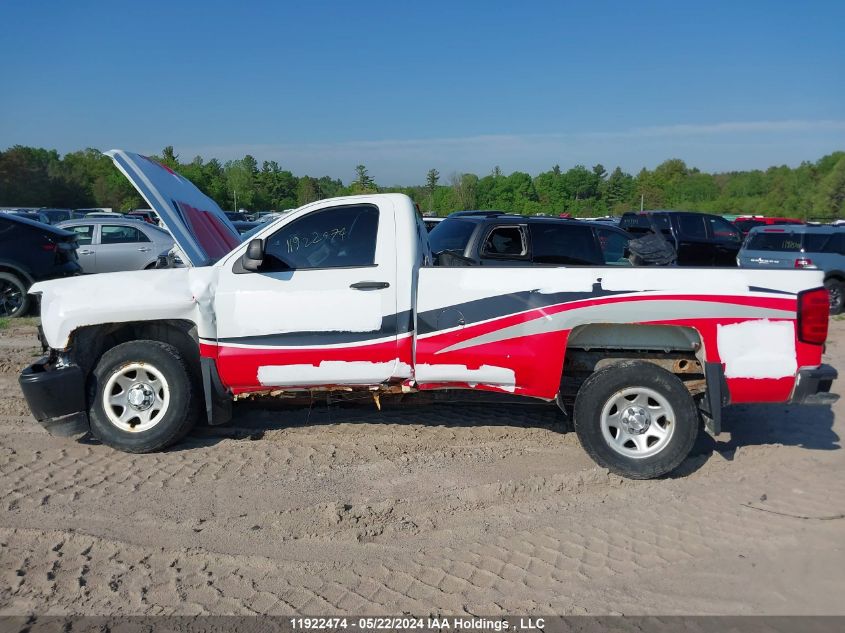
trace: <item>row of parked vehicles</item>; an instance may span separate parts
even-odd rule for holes
[[[808,225],[790,218],[739,218],[733,222],[712,214],[669,210],[623,213],[618,224],[545,217],[527,217],[492,211],[468,211],[455,213],[430,225],[429,242],[440,265],[520,266],[525,265],[663,265],[721,267],[818,269],[825,272],[825,283],[830,295],[831,313],[839,315],[845,308],[845,227],[828,225]]]
[[[804,225],[799,219],[742,216],[731,222],[714,214],[669,210],[626,213],[614,220],[590,221],[542,216],[528,217],[496,211],[458,211],[445,218],[424,218],[431,247],[441,266],[525,266],[548,265],[591,266],[612,265],[738,266],[748,268],[804,268],[824,270],[833,315],[845,311],[845,227]],[[86,274],[182,266],[175,242],[152,209],[137,209],[125,214],[96,210],[39,209],[0,213],[0,318],[25,314],[30,306],[25,291],[35,281],[81,273]],[[257,219],[248,219],[243,212],[226,212],[226,216],[244,238],[285,214],[265,213]],[[75,234],[77,248],[69,247]]]

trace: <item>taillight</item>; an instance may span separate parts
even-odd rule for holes
[[[50,242],[46,242],[41,245],[42,250],[46,252],[56,252],[58,249],[58,245],[55,243]]]
[[[799,269],[815,268],[815,267],[811,259],[802,257],[796,259],[794,264],[794,268]]]
[[[798,338],[801,342],[819,345],[824,343],[827,336],[830,305],[828,292],[824,287],[800,292],[798,296]]]

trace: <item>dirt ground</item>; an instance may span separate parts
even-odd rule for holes
[[[694,453],[673,477],[647,482],[625,481],[592,464],[552,410],[534,405],[435,404],[430,406],[346,407],[325,404],[260,410],[249,404],[238,404],[232,426],[200,429],[179,446],[162,454],[126,455],[96,443],[48,436],[31,418],[16,383],[19,370],[39,354],[33,324],[15,323],[0,334],[0,614],[400,614],[517,614],[845,614],[845,458],[840,439],[845,429],[845,407],[742,406],[725,409],[727,432],[716,441],[702,434]],[[845,322],[834,321],[826,361],[845,369]]]

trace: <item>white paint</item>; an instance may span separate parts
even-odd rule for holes
[[[382,298],[379,292],[362,292],[348,289],[350,282],[346,280],[324,290],[308,290],[303,287],[307,280],[297,283],[293,279],[275,280],[264,275],[239,275],[241,286],[235,293],[225,295],[228,300],[217,301],[217,317],[220,338],[302,332],[371,332],[380,330],[382,321]],[[313,282],[322,281],[321,277],[331,277],[331,271],[301,271],[299,277],[313,277]]]
[[[393,371],[393,378],[411,378],[413,375],[413,369],[411,365],[403,362],[397,362],[395,367]]]
[[[418,383],[462,382],[467,383],[481,383],[514,392],[515,387],[515,374],[512,369],[488,365],[483,365],[476,369],[469,369],[466,365],[450,364],[417,364],[415,371],[415,377]]]
[[[541,287],[547,292],[589,292],[595,280],[596,269],[584,269],[532,268],[529,275],[525,268],[502,268],[464,267],[450,268],[428,267],[419,270],[418,310],[423,311],[446,307],[467,302],[511,293],[531,291]]]
[[[602,278],[602,288],[611,291],[656,291],[675,294],[730,295],[747,295],[749,287],[767,288],[773,290],[794,293],[804,289],[822,285],[823,277],[821,273],[810,271],[795,271],[725,268],[720,269],[672,267],[637,267],[626,268],[591,269],[597,276]],[[775,292],[772,296],[782,296]]]
[[[419,275],[418,309],[425,312],[462,303],[511,293],[531,291],[541,294],[552,294],[564,292],[590,292],[600,278],[603,291],[659,294],[708,295],[716,296],[733,295],[745,296],[749,294],[749,287],[766,288],[775,292],[754,292],[760,296],[787,297],[783,292],[792,294],[804,289],[821,286],[824,278],[820,272],[806,270],[796,271],[725,268],[719,269],[664,267],[638,267],[571,268],[561,267],[524,268],[501,268],[469,267],[441,268],[421,268]]]
[[[719,354],[725,366],[725,377],[730,378],[780,378],[794,375],[797,369],[794,322],[786,321],[755,320],[717,327],[717,343]]]
[[[346,385],[361,385],[378,384],[382,382],[385,375],[390,375],[394,372],[396,361],[377,363],[362,361],[322,361],[318,366],[307,364],[277,365],[260,366],[258,370],[258,382],[264,386],[307,386],[341,384]]]
[[[110,323],[141,322],[164,319],[184,319],[197,324],[199,336],[206,339],[215,339],[214,321],[212,301],[214,296],[218,269],[214,267],[185,268],[104,273],[43,282],[33,285],[29,292],[41,294],[41,316],[44,333],[50,347],[63,350],[68,347],[71,333],[82,326]]]

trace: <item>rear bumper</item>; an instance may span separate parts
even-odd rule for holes
[[[799,370],[791,398],[789,403],[798,404],[831,404],[840,397],[836,394],[830,393],[832,383],[838,376],[836,369],[829,365],[824,364],[815,368]]]
[[[56,435],[69,436],[87,432],[89,428],[85,395],[85,378],[81,368],[75,365],[67,365],[57,368],[49,365],[46,357],[24,369],[19,378],[19,383],[28,405],[34,417],[48,432]]]

